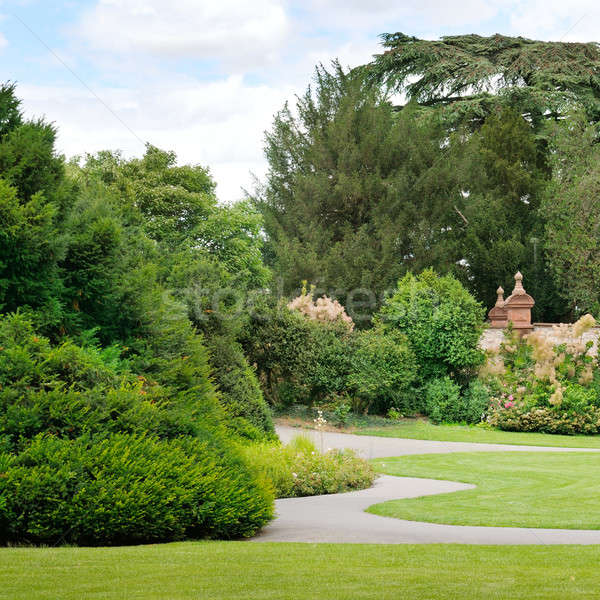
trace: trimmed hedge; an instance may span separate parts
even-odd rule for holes
[[[193,438],[159,440],[142,436],[115,434],[100,440],[88,438],[69,440],[40,435],[20,455],[0,454],[0,543],[10,543],[107,545],[146,543],[194,538],[231,538],[251,536],[272,518],[272,495],[267,485],[261,484],[231,448],[228,453],[217,453],[213,444]]]
[[[491,425],[507,431],[515,431],[536,432],[571,435],[578,434],[600,434],[600,408],[593,406],[588,406],[583,412],[565,411],[557,410],[553,407],[538,407],[527,409],[516,406],[509,409],[491,409],[486,421]]]

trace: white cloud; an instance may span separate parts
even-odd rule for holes
[[[567,3],[559,0],[546,0],[542,3],[538,0],[519,3],[511,15],[511,28],[525,37],[554,40],[586,42],[597,40],[600,27],[600,7],[596,0],[572,0]]]
[[[325,3],[321,0],[310,0],[308,5],[319,22],[328,25],[332,30],[354,28],[361,31],[368,29],[376,29],[377,33],[401,31],[409,35],[416,24],[425,24],[429,27],[452,27],[456,25],[470,25],[482,23],[496,16],[508,3],[504,0],[463,0],[459,2],[449,2],[445,0],[421,0],[417,2],[389,2],[389,0],[329,0]]]
[[[255,0],[248,2],[241,0],[128,0],[100,0],[93,8],[85,12],[78,26],[78,33],[96,48],[113,53],[134,52],[160,57],[190,58],[196,60],[224,61],[230,66],[245,67],[261,65],[272,61],[289,31],[289,23],[283,6],[279,0]]]
[[[229,202],[242,197],[241,187],[252,189],[250,171],[263,176],[266,166],[262,153],[264,130],[270,126],[272,117],[291,93],[290,88],[272,88],[265,86],[247,86],[241,77],[233,76],[221,81],[203,83],[191,80],[170,88],[167,93],[150,85],[143,89],[128,89],[106,88],[94,90],[104,103],[110,107],[127,126],[123,125],[101,102],[85,89],[77,87],[59,87],[20,85],[18,91],[27,114],[45,117],[58,125],[58,148],[68,156],[106,149],[121,149],[126,156],[141,156],[144,150],[143,140],[163,148],[176,151],[180,163],[194,163],[209,167],[218,184],[217,192],[220,199]]]
[[[0,32],[0,49],[2,49],[8,46],[8,41],[2,32]]]

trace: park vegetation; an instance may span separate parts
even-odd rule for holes
[[[384,36],[385,52],[352,72],[337,65],[316,68],[314,85],[276,115],[266,138],[267,176],[249,196],[231,205],[219,204],[208,168],[179,164],[174,153],[148,145],[142,157],[128,159],[110,150],[67,160],[55,150],[56,128],[43,120],[27,120],[13,83],[0,86],[0,543],[124,544],[195,538],[250,537],[272,518],[274,497],[338,492],[370,485],[374,476],[365,462],[350,453],[326,451],[299,441],[283,449],[274,431],[273,414],[303,406],[324,411],[331,423],[346,424],[351,414],[377,414],[393,419],[425,414],[434,422],[483,423],[485,427],[557,433],[599,433],[600,389],[597,362],[584,343],[550,345],[539,338],[517,339],[509,331],[499,357],[490,360],[478,347],[487,308],[493,304],[496,288],[521,270],[536,301],[535,320],[577,322],[570,333],[583,332],[600,312],[598,202],[599,52],[596,44],[541,43],[521,38],[458,36],[430,42],[398,34]],[[404,106],[394,105],[396,91],[407,95]]]

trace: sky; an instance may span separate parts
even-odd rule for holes
[[[146,142],[177,153],[179,162],[206,165],[217,182],[217,195],[222,202],[234,202],[253,189],[253,175],[263,180],[268,168],[263,152],[265,130],[269,130],[275,113],[309,85],[316,65],[338,58],[344,67],[367,63],[380,49],[378,34],[397,31],[429,39],[464,33],[520,35],[536,39],[574,41],[600,41],[600,4],[595,0],[467,0],[451,3],[446,0],[393,1],[387,0],[98,0],[0,0],[0,67],[3,80],[15,81],[27,116],[46,118],[58,127],[58,149],[68,157],[106,149],[121,150],[126,157],[142,156]]]

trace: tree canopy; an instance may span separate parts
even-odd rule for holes
[[[528,115],[536,125],[548,118],[566,114],[575,107],[583,107],[592,120],[600,120],[600,46],[596,43],[549,42],[497,34],[487,37],[476,35],[445,36],[438,40],[426,40],[400,33],[388,33],[381,36],[385,51],[377,55],[365,69],[371,81],[388,86],[395,91],[406,94],[407,100],[423,107],[440,107],[452,122],[481,121],[500,104],[509,105]]]
[[[416,120],[409,113],[396,115],[382,93],[366,86],[362,78],[335,65],[331,71],[317,67],[314,84],[297,102],[294,110],[287,106],[276,115],[272,129],[266,134],[266,152],[269,168],[266,184],[257,191],[256,202],[264,216],[268,239],[266,254],[272,263],[286,293],[299,288],[303,279],[343,301],[355,321],[373,312],[385,289],[394,287],[398,278],[408,270],[419,270],[428,265],[447,271],[457,258],[450,232],[460,218],[453,208],[454,196],[458,191],[456,178],[442,143],[447,134],[436,119]],[[349,293],[360,289],[369,291],[352,298]]]

